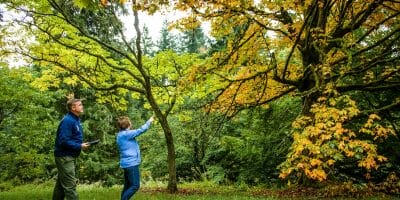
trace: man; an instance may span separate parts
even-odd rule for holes
[[[83,106],[81,100],[72,98],[67,103],[68,113],[64,117],[60,123],[57,130],[57,134],[55,144],[55,152],[54,150],[55,161],[58,171],[57,181],[53,192],[53,200],[62,200],[65,198],[68,200],[75,200],[79,199],[78,194],[76,190],[77,180],[75,173],[76,160],[82,150],[88,149],[90,145],[89,143],[83,143],[83,132],[79,117],[83,112]]]

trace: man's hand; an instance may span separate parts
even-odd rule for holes
[[[90,146],[90,145],[87,141],[86,143],[82,143],[81,146],[82,151],[83,150],[87,150]]]

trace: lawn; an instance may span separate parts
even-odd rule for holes
[[[224,187],[219,188],[211,187],[207,189],[203,185],[200,190],[196,191],[193,185],[185,185],[184,188],[180,188],[180,192],[176,194],[170,194],[165,191],[165,187],[155,186],[154,185],[148,186],[143,186],[140,190],[134,197],[132,200],[248,200],[271,199],[276,199],[278,198],[259,196],[253,196],[252,194],[236,189]],[[51,199],[52,195],[53,184],[50,182],[48,183],[35,185],[33,184],[19,186],[9,190],[0,192],[0,200],[47,200]],[[90,185],[78,185],[78,192],[81,200],[117,200],[119,199],[122,186],[104,187],[94,184]]]
[[[322,199],[314,190],[311,190],[296,188],[290,190],[286,190],[259,188],[252,188],[236,186],[217,186],[206,183],[192,183],[179,185],[179,192],[175,194],[169,194],[165,189],[165,185],[152,183],[148,185],[143,185],[139,192],[134,197],[132,200],[256,200],[297,199],[301,200],[306,199]],[[48,183],[36,184],[31,184],[15,187],[11,189],[0,192],[0,200],[49,200],[52,196],[53,182],[46,182]],[[80,184],[78,187],[78,192],[81,200],[119,200],[121,188],[123,186],[103,187],[97,184],[86,185]],[[348,199],[359,199],[378,200],[385,199],[389,200],[398,198],[390,196],[380,195],[376,195],[378,196],[359,198],[348,198],[344,197],[336,198],[330,198],[339,200]]]

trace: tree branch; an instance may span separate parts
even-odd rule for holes
[[[362,114],[367,115],[374,113],[381,113],[389,110],[393,110],[394,108],[398,108],[399,110],[400,106],[400,100],[398,100],[394,102],[393,103],[382,107],[377,109],[366,110],[362,112]]]
[[[138,68],[139,67],[137,61],[136,61],[131,57],[127,54],[121,50],[118,49],[110,44],[107,43],[89,34],[81,27],[73,22],[60,6],[55,0],[47,0],[53,8],[60,12],[63,17],[58,17],[63,20],[78,30],[81,34],[90,39],[101,45],[118,54],[119,54],[131,62],[134,66]]]
[[[49,30],[44,29],[38,25],[34,24],[31,25],[33,25],[41,31],[47,35],[56,42],[61,45],[67,48],[74,50],[78,52],[81,52],[91,56],[95,57],[99,59],[112,68],[117,70],[125,72],[135,79],[137,81],[141,83],[142,84],[144,84],[144,81],[139,77],[135,75],[132,71],[127,68],[118,66],[113,64],[106,59],[103,55],[92,53],[95,51],[90,51],[90,49],[86,48],[78,48],[77,46],[73,45],[71,45],[62,41],[59,37],[55,37],[54,34],[53,36]]]

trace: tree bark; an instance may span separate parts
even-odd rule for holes
[[[169,178],[168,184],[167,188],[170,193],[174,193],[177,192],[177,187],[176,166],[176,159],[174,141],[171,129],[167,121],[166,116],[160,113],[161,115],[156,114],[163,129],[166,141],[168,154],[167,155]]]
[[[167,157],[168,167],[169,177],[168,184],[167,188],[170,193],[174,193],[178,191],[177,186],[176,165],[176,159],[174,141],[172,133],[172,131],[167,120],[167,113],[163,114],[153,97],[151,93],[152,92],[148,92],[147,98],[163,130],[166,141],[167,147]],[[146,91],[151,91],[152,90],[148,90]]]

